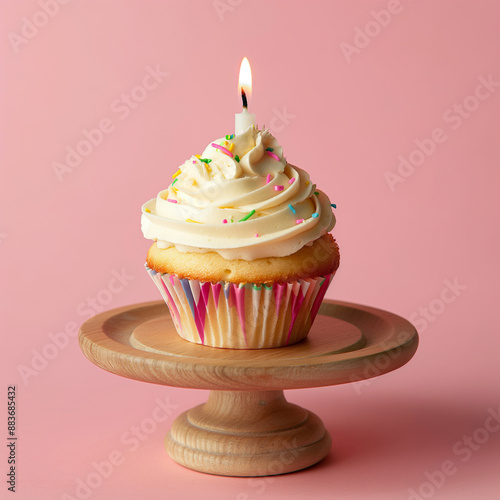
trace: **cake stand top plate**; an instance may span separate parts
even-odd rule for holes
[[[410,360],[418,346],[418,335],[412,324],[397,315],[367,306],[325,299],[307,339],[292,346],[271,349],[249,350],[221,349],[190,343],[178,336],[165,303],[160,301],[132,305],[104,312],[86,321],[80,329],[80,345],[87,358],[96,365],[112,373],[136,380],[178,387],[218,390],[276,390],[325,386],[357,381],[383,374],[400,367]]]

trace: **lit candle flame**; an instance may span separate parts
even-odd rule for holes
[[[252,77],[250,65],[248,60],[245,56],[240,64],[239,81],[238,94],[245,93],[247,97],[251,97],[252,85]]]

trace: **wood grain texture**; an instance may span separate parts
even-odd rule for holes
[[[281,474],[295,471],[311,466],[325,457],[330,449],[331,439],[320,419],[312,413],[300,407],[287,402],[282,391],[211,391],[208,401],[180,415],[175,421],[165,441],[166,450],[173,460],[186,467],[205,473],[230,476],[263,476]]]
[[[167,452],[178,463],[194,470],[213,474],[233,476],[264,476],[296,471],[312,465],[327,455],[331,440],[320,419],[311,412],[287,402],[282,389],[314,387],[352,382],[380,375],[404,365],[415,353],[418,343],[417,331],[409,322],[391,313],[365,306],[326,300],[323,304],[308,338],[295,345],[272,349],[250,350],[220,349],[189,343],[178,336],[163,301],[134,305],[108,311],[86,321],[81,327],[79,339],[82,350],[90,361],[109,372],[137,380],[180,387],[212,389],[208,401],[180,415],[175,421],[165,441]]]
[[[334,385],[377,376],[402,366],[413,356],[418,344],[418,336],[413,326],[405,319],[388,312],[360,305],[325,300],[307,339],[295,345],[271,349],[251,350],[220,349],[189,343],[178,336],[164,302],[159,301],[115,309],[95,316],[82,325],[80,333],[80,345],[87,358],[99,367],[121,376],[153,383],[181,387],[220,390],[277,390]]]

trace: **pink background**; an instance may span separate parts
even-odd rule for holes
[[[18,387],[18,499],[77,499],[77,481],[95,473],[93,462],[102,462],[116,451],[124,460],[92,490],[90,499],[224,498],[238,500],[270,498],[408,499],[414,497],[448,499],[499,498],[500,431],[483,431],[490,412],[500,412],[498,312],[499,253],[500,85],[477,89],[481,77],[500,83],[500,4],[495,0],[260,1],[238,0],[202,1],[74,0],[56,9],[53,1],[3,0],[1,4],[0,151],[2,162],[0,236],[2,282],[3,388],[15,383]],[[287,392],[288,399],[319,414],[334,437],[331,454],[316,467],[291,475],[257,480],[213,477],[189,471],[173,463],[163,451],[162,440],[177,413],[206,400],[207,392],[150,385],[113,376],[91,365],[80,352],[76,338],[61,333],[89,317],[88,299],[103,309],[160,298],[142,267],[148,243],[140,232],[140,205],[166,186],[177,166],[212,140],[232,131],[234,116],[241,106],[236,92],[238,65],[245,54],[253,67],[254,93],[250,104],[260,123],[272,127],[290,162],[305,168],[338,207],[335,234],[341,247],[342,263],[328,297],[381,307],[411,319],[420,331],[421,343],[416,356],[405,368],[366,383]],[[56,176],[53,162],[65,162],[66,146],[76,147],[83,138],[82,129],[94,129],[104,118],[112,129],[72,171]],[[115,101],[143,81],[148,65],[169,74],[142,98],[128,114]],[[177,406],[167,420],[155,426],[140,444],[129,440],[132,428],[150,422],[159,398]],[[406,170],[391,190],[386,172],[398,173],[399,156],[422,164]],[[128,275],[122,290],[111,295],[106,290],[114,271]],[[428,479],[451,460],[455,471],[434,487]],[[441,142],[424,142],[430,155],[419,154],[415,143],[434,134]],[[43,25],[30,32],[23,17]],[[0,458],[2,475],[7,471],[5,446]],[[51,17],[43,16],[41,4],[52,6]],[[62,347],[50,350],[56,336]],[[1,409],[3,433],[6,413]]]

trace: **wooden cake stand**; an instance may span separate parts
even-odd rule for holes
[[[331,439],[319,417],[305,409],[286,401],[282,390],[326,386],[352,382],[383,374],[398,368],[409,361],[417,349],[418,337],[416,330],[408,321],[391,313],[361,305],[325,300],[307,339],[295,345],[273,349],[247,350],[220,349],[189,343],[177,335],[164,301],[138,304],[108,311],[85,321],[80,332],[80,345],[87,358],[93,363],[109,372],[136,380],[177,387],[207,389],[211,391],[207,402],[183,413],[175,420],[165,442],[167,452],[174,461],[188,468],[207,473],[230,476],[266,476],[296,471],[317,463],[329,453]]]

